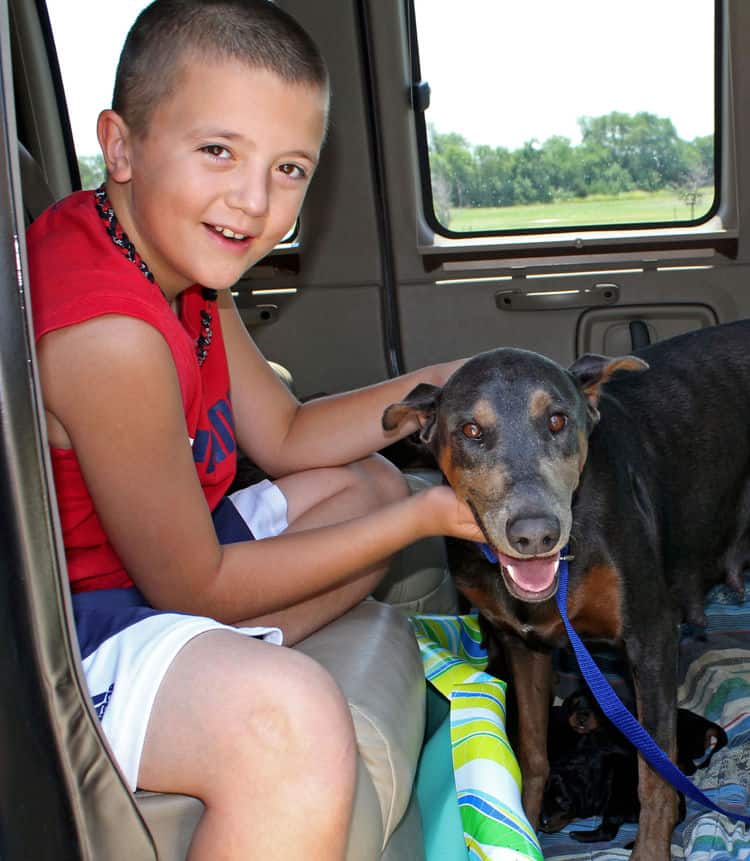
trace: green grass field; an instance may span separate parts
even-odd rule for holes
[[[705,214],[713,204],[714,187],[700,188],[701,196],[696,203],[692,214],[690,206],[673,191],[649,192],[630,192],[615,196],[592,196],[581,199],[552,203],[490,208],[455,208],[450,210],[450,223],[444,226],[455,232],[482,231],[501,231],[515,229],[533,230],[546,228],[662,222],[689,221]]]

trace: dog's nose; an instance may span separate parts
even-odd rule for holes
[[[521,554],[531,556],[542,555],[550,552],[560,538],[560,523],[556,517],[545,516],[543,517],[519,517],[508,522],[506,529],[507,537],[512,547]]]

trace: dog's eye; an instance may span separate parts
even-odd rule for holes
[[[480,426],[474,422],[469,422],[463,425],[462,430],[463,435],[469,439],[478,440],[482,438],[482,430]]]
[[[559,413],[551,414],[548,420],[548,427],[550,432],[554,435],[558,434],[566,427],[568,419],[566,415]]]

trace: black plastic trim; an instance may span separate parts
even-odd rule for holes
[[[404,365],[396,287],[396,277],[389,200],[387,193],[383,135],[382,126],[378,111],[379,95],[375,65],[369,0],[357,0],[357,7],[365,89],[365,102],[369,134],[372,148],[372,168],[376,215],[382,266],[382,283],[380,291],[383,337],[387,370],[390,376],[397,376],[404,372]]]
[[[66,100],[64,85],[60,68],[50,19],[45,0],[36,0],[36,7],[47,54],[50,73],[55,91],[59,117],[62,128],[66,157],[73,190],[81,190],[81,180],[71,123]]]

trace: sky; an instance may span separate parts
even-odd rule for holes
[[[579,141],[577,119],[581,116],[600,116],[615,110],[632,114],[644,110],[673,120],[679,135],[686,140],[714,131],[713,0],[476,0],[415,0],[422,78],[430,83],[432,96],[428,119],[441,132],[458,131],[473,144],[502,145],[513,149],[534,138],[543,141],[555,134]]]
[[[516,148],[533,139],[543,141],[553,135],[563,135],[578,143],[577,119],[581,116],[599,116],[615,110],[631,114],[645,110],[673,120],[680,136],[687,140],[714,131],[713,53],[713,0],[448,0],[415,0],[422,77],[430,83],[433,98],[426,118],[441,132],[457,131],[471,143]],[[98,153],[95,125],[99,110],[110,106],[117,57],[129,27],[146,0],[75,0],[75,14],[71,14],[71,0],[47,0],[69,104],[78,154]]]

